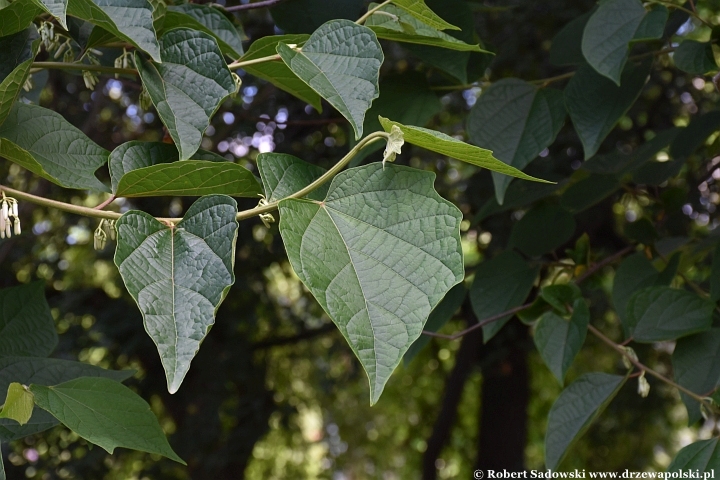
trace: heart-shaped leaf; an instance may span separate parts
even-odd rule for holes
[[[376,163],[342,172],[334,178],[324,201],[287,199],[280,202],[280,231],[294,270],[338,327],[363,365],[369,377],[371,405],[377,402],[389,377],[411,344],[418,338],[431,311],[452,287],[463,279],[464,272],[459,230],[462,214],[453,204],[441,198],[433,188],[434,174],[399,165]]]
[[[719,70],[713,53],[712,43],[708,42],[700,42],[693,40],[684,40],[673,54],[673,59],[677,68],[687,73],[700,75]]]
[[[44,296],[44,282],[35,282],[30,284],[7,288],[0,290],[0,357],[9,356],[47,356],[53,351],[58,341],[54,320]]]
[[[49,412],[68,428],[90,442],[98,445],[112,454],[116,447],[123,447],[162,455],[180,463],[185,464],[171,448],[160,425],[147,402],[123,384],[107,378],[82,377],[53,386],[30,385],[30,390],[35,398],[35,403],[41,408]]]
[[[95,171],[107,161],[109,153],[91,140],[57,113],[42,107],[16,102],[6,120],[0,127],[0,155],[20,165],[38,175],[66,188],[89,189],[103,191],[109,190],[94,175]]]
[[[716,437],[710,439],[697,441],[685,447],[679,451],[667,469],[667,473],[677,473],[678,477],[689,472],[713,473],[713,478],[715,472],[720,471],[720,439]]]
[[[322,176],[327,170],[304,161],[291,155],[275,153],[263,153],[258,156],[257,163],[263,184],[265,195],[268,202],[274,202],[282,199],[297,192]],[[306,198],[320,201],[324,199],[330,184],[324,184],[308,194]]]
[[[33,26],[25,30],[6,37],[0,37],[0,125],[4,122],[11,110],[28,76],[32,64],[36,54],[39,43],[37,31]]]
[[[553,143],[564,123],[566,114],[562,92],[549,88],[539,89],[521,80],[510,78],[494,83],[480,96],[470,112],[467,122],[467,132],[472,143],[490,149],[496,158],[512,166],[522,170],[546,148]],[[513,178],[493,172],[496,196],[499,204],[503,203],[505,191]]]
[[[237,88],[221,52],[214,38],[205,33],[184,28],[169,30],[160,40],[160,47],[163,63],[144,61],[136,52],[135,61],[142,81],[162,121],[167,128],[179,151],[181,160],[190,159],[200,146],[203,134],[208,125],[212,116],[226,97],[234,93]]]
[[[5,402],[0,412],[0,418],[6,418],[15,421],[22,426],[26,424],[32,416],[34,404],[33,395],[19,383],[11,383],[8,388]]]
[[[117,381],[123,381],[134,374],[135,370],[114,371],[83,363],[65,360],[48,358],[16,357],[1,357],[0,362],[0,391],[6,391],[12,382],[16,382],[26,385],[34,384],[47,385],[53,385],[80,377],[104,377],[113,379]],[[40,409],[35,409],[29,422],[22,426],[11,420],[0,419],[0,442],[8,442],[44,431],[58,424],[57,420],[48,413]]]
[[[379,94],[378,82],[380,67],[384,59],[383,52],[374,32],[366,27],[347,20],[333,20],[324,24],[313,33],[301,49],[294,49],[283,43],[277,44],[277,51],[287,66],[301,79],[340,112],[352,124],[357,140],[362,136],[365,114],[372,102]]]
[[[142,313],[146,330],[156,344],[166,373],[169,392],[174,393],[178,390],[203,339],[214,322],[216,311],[234,281],[233,265],[238,224],[235,218],[237,207],[234,199],[222,195],[209,195],[201,198],[190,207],[181,222],[171,226],[161,223],[150,215],[139,211],[126,212],[116,223],[118,238],[115,260],[126,287],[137,303]]]
[[[236,59],[243,55],[242,38],[240,32],[227,16],[219,9],[211,6],[188,3],[180,5],[169,6],[164,16],[163,27],[165,31],[175,28],[184,27],[202,31],[216,38],[221,49],[224,54]]]
[[[161,57],[161,50],[156,37],[156,33],[153,24],[153,8],[148,0],[72,0],[68,7],[68,14],[80,18],[100,27],[116,36],[129,42],[148,54],[157,62],[164,61]]]
[[[572,315],[569,321],[552,312],[545,313],[540,319],[535,332],[534,338],[535,344],[544,362],[562,385],[567,371],[584,343],[587,333],[587,328],[590,318],[589,310],[586,302],[582,298],[575,301]]]

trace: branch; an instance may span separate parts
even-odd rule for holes
[[[247,11],[245,10],[257,9],[267,7],[271,7],[284,2],[285,0],[263,0],[257,2],[232,6],[228,7],[224,7],[224,10],[228,12]]]
[[[229,70],[236,70],[244,67],[250,65],[272,61],[276,61],[281,60],[281,56],[278,54],[274,54],[276,55],[272,55],[244,61],[236,61],[228,65]]]

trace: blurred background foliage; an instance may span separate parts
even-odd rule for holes
[[[463,342],[434,339],[392,377],[379,404],[369,408],[366,376],[346,343],[291,271],[276,225],[266,228],[258,219],[240,222],[236,267],[236,280],[179,393],[169,396],[155,347],[143,330],[140,313],[124,288],[112,259],[114,244],[97,253],[91,247],[95,221],[22,202],[20,213],[26,234],[0,241],[0,287],[43,279],[61,339],[55,357],[76,359],[108,368],[135,368],[140,373],[128,384],[150,402],[177,453],[189,463],[187,468],[160,457],[120,449],[112,457],[61,428],[2,447],[9,479],[203,479],[328,478],[339,479],[470,478],[476,464],[542,468],[546,416],[561,388],[537,355],[527,328],[515,319],[487,344],[470,335]],[[431,0],[427,3],[451,22],[470,29],[495,56],[450,52],[443,58],[418,48],[383,42],[385,54],[379,99],[367,119],[375,129],[375,108],[398,120],[411,113],[447,134],[464,136],[465,118],[486,82],[513,76],[532,81],[568,72],[548,63],[551,39],[567,22],[593,8],[593,0]],[[241,94],[221,107],[201,145],[253,169],[259,152],[288,152],[320,166],[330,166],[350,148],[353,136],[347,123],[327,103],[322,113],[244,72]],[[720,199],[715,174],[720,142],[711,136],[708,145],[688,160],[678,175],[658,187],[626,186],[596,205],[578,214],[574,237],[541,266],[548,273],[582,233],[588,233],[593,257],[600,259],[628,245],[625,225],[638,218],[651,218],[663,239],[712,238],[718,223],[716,209]],[[572,452],[564,467],[594,470],[663,470],[677,450],[696,438],[707,438],[716,426],[710,422],[691,429],[677,393],[650,378],[653,393],[644,400],[627,387]],[[58,112],[109,151],[128,140],[159,141],[164,130],[154,111],[141,109],[138,99],[141,89],[137,79],[105,76],[91,93],[80,78],[61,71],[35,73],[28,98]],[[475,265],[505,249],[511,228],[531,203],[474,221],[479,210],[494,197],[490,173],[406,146],[398,162],[438,173],[436,189],[464,211],[463,235],[469,285]],[[714,109],[719,97],[710,79],[678,72],[667,57],[658,57],[641,97],[606,140],[600,153],[631,152],[658,130],[687,124],[692,116]],[[361,1],[290,0],[271,12],[262,8],[236,14],[249,41],[280,32],[309,32],[331,17],[357,18],[364,8]],[[568,121],[555,142],[526,171],[546,179],[581,175],[582,147]],[[59,188],[10,163],[1,162],[0,175],[9,187],[92,207],[103,199]],[[609,300],[613,271],[610,266],[584,285],[595,325],[618,338],[621,330]],[[591,337],[570,371],[567,382],[586,371],[614,371],[620,363],[616,354]],[[138,208],[157,216],[179,216],[194,199],[118,200],[121,209]],[[700,284],[707,279],[710,264],[702,247],[685,256],[679,271]],[[671,345],[646,345],[637,353],[653,368],[669,373]],[[441,332],[453,333],[475,320],[466,304]],[[705,1],[697,6],[704,18],[720,24],[720,1]],[[486,446],[519,437],[521,446],[499,458]],[[436,67],[443,61],[455,64],[458,79]],[[414,102],[399,97],[413,89],[422,89]],[[697,35],[692,22],[684,22],[683,35]],[[239,199],[240,209],[254,207],[253,200]],[[111,63],[118,52],[106,50],[103,57]],[[455,85],[480,81],[466,88]]]

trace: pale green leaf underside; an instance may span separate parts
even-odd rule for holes
[[[667,472],[681,472],[687,474],[688,471],[694,472],[698,470],[702,473],[714,473],[720,471],[720,451],[719,438],[715,437],[710,439],[697,441],[681,449],[668,467]]]
[[[440,197],[433,188],[434,174],[399,165],[375,163],[345,171],[335,177],[323,202],[291,199],[280,201],[280,231],[294,270],[338,327],[363,365],[369,377],[371,405],[377,402],[387,381],[409,347],[418,338],[431,311],[451,288],[462,280],[464,273],[459,231],[462,214],[454,205]]]
[[[401,42],[429,45],[455,50],[466,51],[487,52],[475,44],[469,44],[442,32],[418,20],[402,9],[392,5],[386,5],[367,19],[366,25],[374,31],[379,38]],[[371,4],[370,8],[376,5]]]
[[[527,180],[531,180],[546,183],[554,183],[530,176],[513,167],[508,165],[494,157],[492,151],[474,146],[463,142],[440,132],[414,126],[406,126],[380,116],[380,123],[386,132],[390,132],[393,125],[397,125],[402,131],[406,143],[410,143],[434,152],[503,174]]]
[[[297,192],[322,176],[327,170],[304,161],[291,155],[275,153],[263,153],[258,156],[257,165],[262,181],[267,202],[274,202],[282,199]],[[329,187],[327,183],[309,193],[305,198],[321,201],[325,198]]]
[[[66,17],[68,6],[68,0],[31,0],[31,1],[56,18],[63,28],[67,28]],[[30,3],[27,0],[26,3]]]
[[[629,43],[634,37],[646,14],[644,7],[638,0],[608,0],[600,3],[598,8],[589,19],[584,30],[582,42],[582,52],[589,64],[600,74],[610,79],[619,86],[621,82],[621,75],[629,54]]]
[[[147,402],[123,384],[107,378],[82,377],[53,386],[30,385],[30,390],[35,397],[35,403],[41,408],[49,412],[67,427],[88,441],[98,445],[112,454],[116,447],[123,447],[162,455],[183,464],[184,463],[171,448],[160,425]]]
[[[230,162],[217,162],[197,160],[188,160],[169,163],[165,163],[134,170],[124,175],[118,185],[116,195],[123,197],[176,196],[198,196],[214,194],[220,194],[238,197],[248,197],[257,198],[262,191],[259,183],[253,174],[248,170],[240,165]]]
[[[365,114],[372,102],[379,94],[378,84],[380,67],[384,59],[383,52],[374,32],[366,27],[347,20],[333,20],[324,24],[313,33],[299,52],[282,43],[277,44],[277,51],[287,66],[301,79],[340,112],[352,124],[357,140],[362,136]]]
[[[118,238],[115,260],[126,287],[137,303],[142,313],[146,330],[157,346],[166,374],[169,392],[175,393],[179,388],[202,341],[213,324],[216,311],[234,281],[233,264],[238,224],[235,218],[237,208],[235,200],[223,195],[211,195],[200,198],[187,211],[181,222],[171,228],[144,212],[132,211],[125,213],[116,223]]]
[[[35,282],[30,284],[7,288],[0,290],[0,357],[13,355],[24,356],[47,356],[53,351],[58,341],[55,325],[50,309],[44,297],[44,282]]]
[[[4,122],[11,110],[27,78],[39,44],[37,30],[33,27],[9,36],[0,38],[0,125]]]
[[[147,0],[71,0],[68,9],[69,14],[87,21],[96,25],[121,38],[126,40],[148,54],[157,62],[161,62],[161,53],[153,23],[153,7]]]
[[[318,112],[322,112],[322,107],[320,95],[303,81],[282,61],[272,61],[259,63],[242,67],[245,71],[252,75],[268,81],[277,87],[291,94],[313,106]],[[269,36],[260,38],[252,43],[247,52],[240,61],[252,60],[277,54],[277,47],[279,43],[300,45],[305,43],[310,35],[302,34],[295,34],[291,35]]]
[[[107,377],[121,382],[136,373],[132,370],[115,371],[103,369],[92,365],[66,360],[47,358],[19,357],[0,357],[0,391],[5,391],[13,381],[26,385],[34,384],[53,385],[83,376]],[[22,427],[12,420],[0,419],[0,441],[8,442],[44,431],[58,424],[57,420],[48,413],[41,409],[35,409],[29,422]]]
[[[547,430],[545,440],[545,463],[547,468],[554,470],[558,467],[572,445],[586,430],[595,418],[597,418],[623,385],[627,377],[598,373],[589,373],[583,375],[565,389],[554,403],[549,413]]]
[[[393,0],[393,4],[398,6],[426,24],[438,30],[444,30],[448,29],[453,30],[460,30],[460,28],[449,23],[436,14],[425,4],[424,0]]]
[[[472,143],[483,146],[491,150],[496,158],[512,166],[522,170],[547,147],[552,144],[563,125],[566,114],[562,93],[554,89],[538,89],[520,79],[503,79],[485,90],[471,110],[467,122],[468,135]],[[499,204],[503,203],[505,192],[512,179],[503,175],[493,173],[496,195]]]
[[[219,10],[220,9],[209,6],[188,3],[176,6],[169,6],[164,17],[163,29],[168,30],[179,27],[187,27],[202,31],[215,37],[223,53],[235,59],[239,58],[243,53],[242,39],[239,32],[229,19]]]
[[[14,382],[9,385],[5,402],[0,412],[0,418],[6,418],[15,421],[21,426],[26,424],[32,416],[34,404],[33,395],[28,391],[19,383]]]
[[[94,172],[107,161],[109,153],[97,145],[58,114],[42,107],[16,102],[6,120],[0,127],[0,156],[19,164],[30,171],[63,187],[107,191],[106,187],[94,176]]]
[[[181,160],[190,159],[200,146],[203,134],[209,124],[211,118],[224,99],[236,91],[235,83],[215,39],[206,33],[184,28],[169,30],[160,40],[160,47],[163,63],[143,61],[136,52],[135,60],[140,76],[161,119],[167,128],[179,151]]]

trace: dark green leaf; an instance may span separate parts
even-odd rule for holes
[[[643,289],[632,295],[627,305],[627,325],[630,336],[637,342],[648,343],[659,341],[672,340],[709,329],[712,322],[713,303],[691,292],[667,287],[654,286]]]
[[[635,222],[629,223],[624,227],[624,234],[629,238],[645,245],[653,245],[659,237],[659,235],[653,223],[648,219],[643,217],[643,218],[636,220]]]
[[[425,24],[439,30],[444,30],[448,29],[453,30],[460,30],[460,28],[447,22],[431,10],[426,4],[424,0],[394,0],[393,3],[402,9],[406,11]]]
[[[677,68],[687,73],[700,75],[719,70],[718,69],[713,52],[711,42],[701,42],[686,39],[681,43],[673,54],[673,59]]]
[[[189,208],[181,222],[170,227],[144,212],[132,211],[125,213],[116,223],[118,238],[115,260],[126,287],[137,303],[142,313],[146,329],[157,346],[165,370],[170,394],[178,390],[203,339],[214,322],[215,313],[234,281],[233,265],[238,224],[235,218],[237,207],[234,199],[221,195],[211,195],[200,198]]]
[[[669,15],[669,9],[663,5],[651,5],[651,9],[647,12],[635,33],[632,41],[638,41],[653,40],[662,38]]]
[[[374,99],[379,95],[378,80],[380,67],[384,59],[382,50],[374,32],[368,28],[347,20],[336,20],[326,23],[314,32],[303,46],[301,51],[296,50],[283,43],[278,43],[277,50],[285,63],[295,74],[340,112],[352,124],[356,139],[362,137],[365,114]]]
[[[68,13],[94,24],[111,33],[129,42],[150,55],[156,62],[165,61],[158,43],[153,25],[153,8],[147,0],[72,0],[68,6]],[[166,60],[173,61],[172,57]]]
[[[0,155],[16,163],[38,175],[66,188],[88,189],[107,191],[106,187],[94,176],[94,172],[107,161],[109,152],[98,146],[58,114],[48,109],[16,102],[6,120],[0,127]]]
[[[676,276],[681,257],[681,253],[676,251],[668,261],[663,271],[658,275],[657,285],[670,285],[675,277]]]
[[[585,63],[585,58],[582,52],[582,40],[585,27],[589,19],[596,11],[598,7],[593,7],[593,9],[582,15],[577,17],[565,25],[553,38],[549,54],[550,63],[557,66],[576,65],[580,65]]]
[[[12,420],[23,426],[29,421],[32,415],[34,404],[33,395],[19,383],[11,383],[8,388],[5,402],[0,412],[0,419],[4,418]]]
[[[680,472],[680,474],[697,471],[704,473],[713,473],[713,478],[715,472],[720,471],[720,449],[718,443],[720,439],[716,437],[706,440],[701,440],[693,443],[681,449],[668,467],[667,472]]]
[[[280,231],[294,270],[339,328],[364,367],[370,380],[371,404],[376,403],[387,381],[409,347],[419,336],[430,312],[453,286],[461,281],[464,275],[459,229],[462,214],[453,204],[441,198],[433,188],[434,174],[398,165],[377,163],[346,170],[335,177],[323,202],[291,199],[280,201]]]
[[[707,395],[715,389],[720,380],[720,329],[714,328],[708,331],[686,337],[678,340],[672,356],[674,379],[680,385],[702,396]],[[702,418],[699,402],[680,391],[681,398],[687,409],[690,426]]]
[[[572,283],[570,284],[558,284],[545,286],[540,291],[540,296],[560,314],[566,314],[569,312],[568,308],[581,296],[581,292],[578,286]]]
[[[651,161],[646,163],[635,172],[633,174],[633,180],[638,184],[658,186],[670,178],[678,174],[687,159],[681,158],[676,160],[663,162],[655,161]]]
[[[547,183],[553,183],[530,176],[513,167],[508,165],[493,157],[492,151],[468,144],[442,133],[420,127],[403,125],[380,116],[380,123],[386,132],[390,132],[393,125],[398,126],[403,133],[405,142],[415,145],[434,152],[503,174],[527,180],[532,180]]]
[[[529,211],[513,226],[510,236],[509,245],[517,248],[526,254],[532,256],[537,256],[554,251],[571,238],[575,230],[576,225],[574,217],[562,207],[555,205],[542,205]]]
[[[563,391],[550,410],[545,441],[545,463],[547,468],[554,470],[558,467],[574,443],[589,427],[592,423],[603,411],[625,383],[627,377],[598,373],[589,373],[580,377]]]
[[[617,177],[613,175],[607,175],[591,174],[591,175],[573,184],[562,194],[560,202],[564,208],[573,213],[577,213],[585,210],[598,203],[611,195],[620,188],[620,183]]]
[[[53,385],[76,378],[90,376],[111,378],[117,381],[122,381],[135,374],[133,370],[114,371],[78,362],[57,359],[20,357],[2,357],[0,361],[0,391],[5,391],[13,381],[26,385],[33,383],[44,385]],[[29,422],[23,426],[19,426],[16,422],[8,420],[0,420],[0,441],[6,442],[18,439],[41,432],[55,426],[58,422],[49,413],[36,408]]]
[[[505,163],[522,170],[547,147],[552,144],[563,125],[566,114],[562,93],[554,89],[539,89],[519,79],[502,79],[485,90],[471,110],[467,122],[468,135],[472,143],[493,151],[494,156]],[[512,179],[504,175],[493,173],[496,196],[499,204],[503,203],[505,192]]]
[[[628,63],[622,75],[621,86],[617,86],[611,81],[597,73],[590,67],[586,65],[580,67],[569,83],[565,90],[565,101],[568,112],[575,128],[583,144],[585,160],[592,157],[598,150],[603,141],[612,130],[621,117],[626,113],[638,97],[646,82],[651,64],[651,61],[637,66]]]
[[[585,58],[592,67],[600,74],[608,78],[620,87],[621,83],[621,76],[629,55],[629,43],[634,37],[646,14],[646,10],[638,0],[607,0],[600,3],[597,9],[588,20],[584,30],[582,42],[582,51]]]
[[[184,28],[169,30],[160,40],[160,51],[163,59],[163,63],[142,60],[136,52],[135,61],[142,81],[161,119],[167,128],[179,151],[181,160],[190,159],[200,146],[203,134],[209,123],[211,118],[225,98],[234,93],[237,87],[214,38],[205,33]]]
[[[588,306],[584,300],[579,299],[575,301],[573,313],[569,321],[552,312],[545,313],[540,319],[534,334],[535,344],[544,362],[562,385],[567,371],[584,343],[587,333],[587,328],[590,318]]]
[[[710,297],[713,301],[717,303],[720,299],[720,243],[718,243],[714,250],[712,261],[710,279]]]
[[[469,293],[474,312],[479,322],[521,305],[526,299],[536,279],[539,269],[528,265],[519,254],[511,251],[506,251],[489,260],[483,262],[477,267],[474,280]],[[486,343],[511,319],[513,315],[507,315],[483,326],[483,338]]]
[[[649,161],[655,158],[658,152],[666,147],[675,140],[682,130],[682,129],[674,127],[659,132],[650,140],[641,145],[630,155],[627,163],[623,165],[622,173],[632,172],[641,167]]]
[[[621,322],[626,337],[629,336],[627,309],[628,302],[634,293],[646,287],[657,285],[659,276],[659,272],[655,269],[643,253],[637,253],[626,258],[620,265],[615,274],[612,292],[612,300],[617,314]]]
[[[424,328],[425,331],[437,332],[441,328],[449,321],[460,308],[467,295],[467,290],[462,283],[455,286],[447,293],[443,299],[432,311],[429,316]],[[403,358],[404,365],[408,365],[415,357],[430,341],[430,336],[426,335],[420,335],[414,343],[408,349]]]
[[[218,8],[208,5],[202,5],[187,3],[176,6],[168,6],[163,23],[163,30],[167,31],[174,28],[184,27],[199,30],[215,37],[221,50],[224,54],[236,59],[243,55],[242,38],[239,31],[228,17]]]
[[[8,37],[0,37],[0,125],[4,122],[11,110],[27,78],[39,45],[39,38],[35,27],[31,27]]]
[[[550,196],[563,186],[564,181],[561,181],[556,184],[548,184],[533,182],[515,182],[511,183],[506,192],[503,205],[499,205],[495,197],[487,201],[481,208],[473,220],[473,224],[476,224],[489,216],[502,212],[527,206],[539,200]]]
[[[704,144],[708,137],[717,131],[720,126],[720,111],[712,111],[705,114],[693,117],[687,127],[681,130],[672,142],[670,146],[670,157],[677,160],[684,160],[691,155],[700,147]]]
[[[112,454],[116,447],[123,447],[162,455],[180,463],[185,464],[171,448],[156,418],[147,402],[123,384],[107,378],[82,377],[54,386],[30,385],[30,390],[35,397],[35,403],[41,408],[49,412],[68,428],[89,442],[96,444]]]
[[[267,202],[276,202],[297,192],[322,176],[327,171],[320,167],[308,163],[291,155],[275,153],[263,153],[258,156],[257,165],[262,181]],[[322,201],[326,196],[330,185],[326,183],[308,194],[305,198]]]
[[[220,162],[197,160],[187,160],[170,163],[164,163],[134,170],[124,175],[118,184],[116,195],[122,197],[173,196],[198,196],[214,194],[219,194],[232,196],[257,198],[262,191],[259,183],[254,175],[248,170],[240,165],[230,162]]]
[[[263,62],[243,67],[246,72],[270,82],[277,87],[291,94],[313,106],[318,112],[322,112],[322,107],[320,97],[317,93],[296,75],[292,71],[283,61],[273,61],[271,62]],[[270,56],[277,54],[277,45],[281,43],[286,44],[303,45],[308,39],[310,35],[298,34],[293,35],[269,36],[261,38],[253,42],[245,55],[239,60],[246,61]]]
[[[43,11],[37,4],[32,1],[15,1],[0,10],[0,37],[7,36],[25,30],[32,22],[35,17]]]
[[[326,22],[336,19],[356,20],[361,16],[364,4],[363,0],[334,0],[330,2],[326,0],[293,0],[289,2],[284,2],[270,9],[271,14],[278,28],[287,33],[303,33],[310,34]]]
[[[0,290],[0,357],[7,356],[47,356],[52,352],[58,343],[58,339],[53,318],[44,295],[44,282],[35,282],[30,284],[7,288]]]

